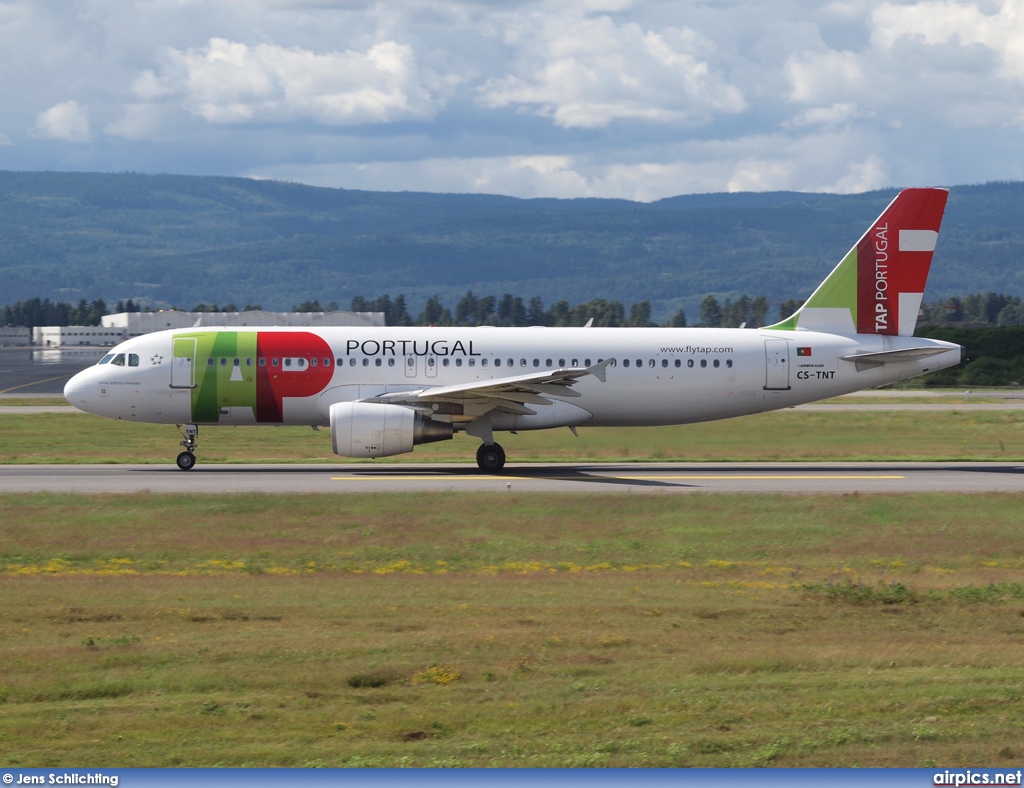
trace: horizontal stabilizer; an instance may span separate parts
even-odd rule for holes
[[[890,363],[896,363],[948,352],[949,348],[943,347],[928,346],[922,347],[856,354],[841,357],[842,360],[854,362],[858,364],[878,365]]]

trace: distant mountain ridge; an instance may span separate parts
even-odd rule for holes
[[[452,304],[468,289],[482,295],[507,293],[580,302],[597,297],[632,303],[650,299],[657,318],[684,306],[695,315],[697,302],[710,292],[718,296],[765,295],[773,303],[807,296],[892,198],[895,189],[852,195],[803,194],[790,192],[684,195],[648,204],[606,199],[518,199],[504,196],[368,192],[226,177],[0,171],[0,304],[38,296],[69,301],[102,297],[111,303],[123,299],[188,308],[201,301],[262,304],[266,309],[284,309],[310,298],[347,305],[353,296],[405,293],[413,310],[433,294]],[[988,290],[1024,295],[1024,182],[953,187],[925,300]]]

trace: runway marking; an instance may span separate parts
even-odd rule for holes
[[[517,476],[501,474],[474,476],[448,476],[437,474],[426,475],[380,476],[369,474],[331,477],[332,481],[497,481],[505,480],[536,481],[550,480],[554,481],[653,480],[657,481],[676,480],[828,480],[899,480],[907,478],[902,475],[857,475],[853,474],[837,475],[803,474],[773,475],[732,475],[728,474],[708,475],[623,475],[585,474],[578,476]]]
[[[17,385],[6,389],[0,390],[0,394],[5,394],[22,388],[29,387],[65,378],[69,378],[73,376],[69,374],[53,377],[28,383]]]

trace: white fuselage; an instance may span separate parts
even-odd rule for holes
[[[200,329],[167,331],[131,339],[113,349],[107,359],[123,355],[122,364],[103,363],[77,374],[65,389],[68,400],[83,410],[110,418],[152,423],[328,425],[330,405],[398,392],[491,381],[560,369],[581,369],[612,358],[603,382],[594,375],[583,376],[565,395],[545,394],[550,403],[528,405],[529,414],[494,413],[494,430],[538,429],[563,426],[630,426],[678,424],[714,420],[778,409],[891,383],[961,362],[959,345],[912,337],[828,334],[801,330],[670,328],[336,328],[312,329]],[[933,355],[885,363],[857,364],[842,357],[922,347],[935,348]],[[477,416],[471,403],[449,420],[459,429]],[[277,410],[263,408],[270,387],[277,392]]]

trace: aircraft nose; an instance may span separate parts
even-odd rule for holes
[[[88,402],[86,381],[84,380],[83,375],[80,373],[72,377],[65,386],[64,391],[64,397],[70,404],[84,411],[88,411]]]

